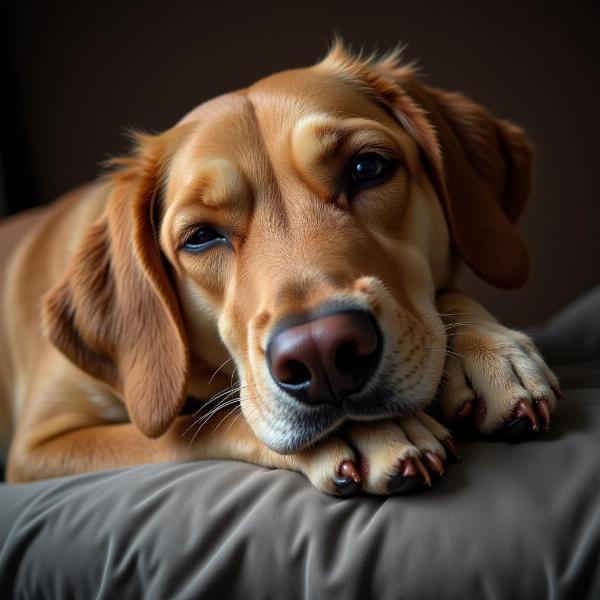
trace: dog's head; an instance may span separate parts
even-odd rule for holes
[[[149,437],[162,434],[181,410],[186,394],[202,388],[218,366],[230,356],[238,374],[242,412],[259,438],[278,452],[293,452],[319,439],[347,419],[374,419],[411,413],[424,407],[434,395],[442,374],[446,348],[445,329],[436,309],[436,292],[453,283],[459,257],[489,283],[511,288],[524,282],[528,265],[526,248],[514,225],[529,193],[531,150],[521,131],[458,94],[444,92],[419,83],[410,68],[398,66],[396,56],[362,59],[349,56],[339,44],[315,67],[278,73],[245,89],[204,103],[163,135],[139,137],[137,151],[112,177],[112,191],[103,215],[87,235],[63,281],[45,299],[45,323],[51,339],[76,364],[116,389],[124,398],[132,420]]]

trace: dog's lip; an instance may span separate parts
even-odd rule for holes
[[[294,431],[292,438],[284,435],[285,442],[280,439],[276,442],[263,440],[274,451],[284,454],[289,454],[303,450],[339,429],[348,421],[360,422],[394,418],[403,416],[410,412],[410,408],[397,401],[393,405],[385,406],[378,404],[374,406],[369,402],[363,402],[359,396],[349,398],[338,404],[326,403],[303,408],[301,415],[287,427]]]

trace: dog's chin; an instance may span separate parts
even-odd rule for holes
[[[309,448],[336,431],[347,421],[371,421],[406,417],[422,409],[427,403],[395,397],[386,390],[380,392],[372,391],[366,394],[349,396],[338,404],[323,404],[291,411],[280,422],[273,426],[265,422],[258,424],[254,423],[255,432],[264,444],[279,454],[292,454]]]

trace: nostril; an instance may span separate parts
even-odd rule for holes
[[[349,341],[344,343],[340,346],[335,354],[335,364],[338,370],[343,373],[351,373],[364,366],[364,361],[366,356],[359,354],[356,342],[352,341]]]
[[[308,367],[303,363],[297,360],[289,360],[282,365],[280,376],[277,377],[281,383],[291,385],[299,385],[309,383],[311,379],[311,373]]]

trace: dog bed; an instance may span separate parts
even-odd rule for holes
[[[434,487],[408,497],[335,499],[316,492],[302,475],[231,461],[169,463],[106,471],[21,485],[0,485],[0,598],[137,598],[156,599],[197,598],[350,599],[355,598],[466,599],[600,598],[600,287],[558,315],[552,322],[534,333],[543,352],[561,378],[566,400],[554,415],[552,433],[517,445],[476,440],[458,444],[465,461],[453,465]]]

